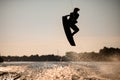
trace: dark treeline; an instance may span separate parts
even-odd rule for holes
[[[0,62],[3,62],[3,58],[0,57]]]
[[[25,56],[26,55],[19,57],[21,56],[2,56],[3,60],[6,61],[61,61],[63,57],[51,54],[52,55],[44,55],[40,56],[37,54],[38,55]]]
[[[1,56],[1,60],[2,59],[5,61],[120,61],[120,50],[119,48],[115,48],[109,47],[111,48],[105,47],[102,49],[100,49],[98,53],[94,52],[86,52],[82,53],[70,52],[65,52],[67,53],[63,56],[53,55],[55,54],[47,55],[40,55],[42,56],[37,55],[25,56],[20,56],[22,57],[18,56]]]
[[[100,49],[98,53],[94,52],[86,52],[82,53],[68,52],[66,54],[66,56],[65,56],[68,61],[120,61],[120,49],[118,48],[117,48],[109,47],[111,48],[105,47],[102,49]]]

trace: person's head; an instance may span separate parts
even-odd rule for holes
[[[78,8],[74,8],[74,12],[77,12],[81,9]]]

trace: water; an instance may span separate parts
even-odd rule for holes
[[[14,67],[14,71],[16,72],[20,72],[22,73],[21,75],[23,76],[19,79],[24,78],[26,78],[26,80],[32,79],[32,78],[34,74],[34,79],[32,80],[39,80],[39,79],[41,80],[53,80],[53,78],[56,80],[65,80],[63,79],[69,80],[73,80],[71,79],[75,77],[72,75],[77,75],[79,78],[79,80],[84,80],[88,78],[89,79],[93,78],[97,78],[101,80],[120,80],[120,75],[119,77],[120,71],[120,62],[3,62],[5,63],[1,63],[0,66],[1,69],[0,70],[5,71],[2,69],[7,69],[8,67],[9,71],[8,72],[12,71]],[[43,75],[44,77],[44,79],[43,79]],[[26,66],[28,67],[23,67]],[[26,77],[27,75],[27,79]],[[52,74],[54,75],[51,75]]]

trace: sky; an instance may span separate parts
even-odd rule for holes
[[[105,46],[110,47],[120,48],[120,0],[0,0],[0,54],[5,56],[10,55],[16,55],[20,56],[25,55],[32,55],[36,54],[43,55],[52,54],[59,55],[63,55],[67,52],[71,51],[76,52],[89,52],[93,51],[97,52],[102,48]],[[76,45],[77,46],[70,46],[70,45],[65,35],[62,23],[62,16],[70,14],[70,12],[72,12],[75,7],[81,8],[80,9],[79,14],[80,14],[77,25],[79,27],[80,31],[76,34],[75,33],[74,38]]]

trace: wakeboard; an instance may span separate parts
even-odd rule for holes
[[[62,21],[64,29],[67,39],[69,42],[71,46],[76,46],[76,44],[75,44],[73,36],[69,25],[69,20],[68,22],[67,16],[62,16]]]

